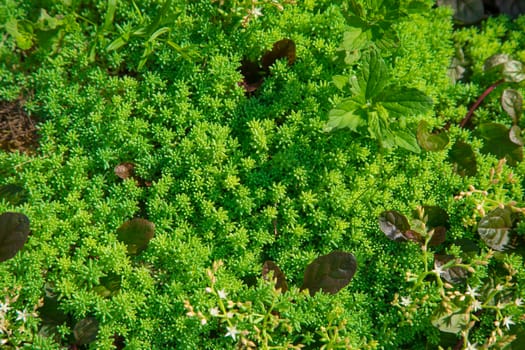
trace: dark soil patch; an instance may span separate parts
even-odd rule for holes
[[[0,101],[0,148],[6,151],[11,152],[19,151],[23,153],[33,153],[38,147],[37,120],[33,117],[28,115],[23,108],[23,99],[21,98],[15,101]]]

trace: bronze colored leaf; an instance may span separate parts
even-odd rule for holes
[[[129,162],[123,162],[115,167],[114,170],[115,175],[124,180],[130,178],[132,178],[135,174],[135,166],[133,163]]]
[[[460,140],[458,140],[452,147],[449,152],[448,161],[454,164],[455,171],[461,176],[475,176],[477,172],[477,163],[475,154],[472,149],[470,145]]]
[[[386,211],[381,213],[378,219],[380,227],[383,232],[390,239],[398,242],[407,240],[405,233],[410,229],[410,225],[406,217],[398,212],[394,210]]]
[[[326,293],[335,294],[349,283],[357,269],[357,261],[353,255],[345,252],[336,251],[327,255],[321,256],[308,265],[305,271],[303,284],[300,290],[308,289],[311,296],[314,296],[317,292],[321,290]]]
[[[498,207],[491,211],[481,219],[478,225],[478,232],[483,241],[491,248],[497,251],[502,251],[512,247],[512,242],[511,231],[513,227],[512,209],[507,205],[503,208]]]
[[[434,254],[434,267],[438,270],[440,270],[440,277],[450,283],[454,283],[454,284],[463,282],[466,278],[469,272],[464,268],[456,266],[454,267],[441,268],[452,260],[457,260],[458,264],[462,261],[460,259],[456,259],[453,255],[446,255]]]
[[[140,218],[136,218],[123,223],[117,230],[117,236],[118,240],[126,244],[127,248],[128,254],[133,255],[137,255],[145,249],[154,235],[155,224],[145,219]]]
[[[28,217],[24,214],[11,212],[7,212],[0,215],[0,262],[13,258],[16,254],[24,245],[27,240],[30,230],[30,222]]]
[[[295,62],[296,56],[296,46],[293,40],[289,39],[282,39],[282,40],[275,42],[271,51],[265,53],[263,56],[261,61],[263,69],[268,72],[270,67],[279,59],[286,58],[289,65],[291,65]]]
[[[264,279],[268,280],[271,271],[273,274],[273,280],[275,280],[275,287],[278,291],[280,289],[283,293],[287,291],[288,287],[285,276],[281,269],[272,261],[268,261],[270,260],[264,262],[262,270],[262,275]]]
[[[75,339],[77,345],[85,345],[90,343],[95,340],[98,333],[99,327],[99,323],[97,319],[93,317],[88,317],[83,319],[76,323],[74,327],[73,332]]]

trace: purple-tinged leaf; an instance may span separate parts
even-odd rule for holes
[[[272,278],[275,282],[275,289],[280,290],[284,293],[288,290],[288,287],[285,276],[281,269],[272,261],[268,261],[270,260],[264,262],[262,270],[262,274],[263,278],[267,280],[270,278],[270,274],[272,274]]]
[[[380,227],[383,232],[390,239],[396,241],[403,241],[408,240],[404,233],[410,229],[409,222],[405,216],[394,210],[389,211],[385,211],[381,213],[378,219]]]
[[[0,215],[0,262],[13,258],[19,250],[21,250],[28,238],[30,230],[30,222],[28,217],[24,214],[11,212],[6,212]]]
[[[135,173],[135,166],[133,163],[129,162],[123,162],[115,167],[114,170],[115,175],[124,180],[130,178],[134,177]]]
[[[509,133],[509,138],[511,142],[519,146],[523,146],[524,144],[523,137],[522,139],[521,133],[521,129],[518,125],[514,125],[510,128]]]
[[[514,19],[525,13],[525,1],[521,0],[495,0],[494,2],[496,6],[501,13],[505,14]]]
[[[433,227],[433,233],[431,238],[429,242],[429,246],[437,246],[445,242],[447,229],[443,226]]]
[[[497,72],[503,76],[504,81],[518,83],[525,80],[525,74],[523,65],[520,61],[513,60],[506,54],[495,54],[487,59],[484,64],[483,70],[488,71],[493,71]]]
[[[258,63],[247,60],[243,60],[241,64],[240,71],[244,78],[242,82],[239,83],[240,86],[243,87],[246,93],[250,93],[255,91],[263,84],[264,78],[265,73],[259,68]]]
[[[517,90],[511,89],[507,89],[502,92],[501,103],[503,108],[509,115],[512,119],[514,125],[518,124],[520,118],[522,113],[522,109],[523,99],[521,95]]]
[[[434,266],[436,270],[440,270],[440,277],[447,281],[447,282],[455,284],[463,282],[467,278],[468,272],[465,268],[456,266],[453,267],[441,268],[445,265],[454,259],[458,263],[462,262],[460,259],[456,259],[453,255],[446,255],[434,254]]]
[[[510,166],[515,166],[519,162],[523,160],[523,147],[511,141],[510,136],[510,130],[504,125],[497,123],[485,123],[478,126],[477,130],[479,134],[484,140],[484,147],[480,150],[484,153],[489,153],[494,155],[500,159],[505,158]]]
[[[483,0],[438,0],[437,2],[438,6],[448,6],[452,8],[454,12],[454,19],[464,24],[472,24],[477,22],[484,18],[484,9]]]
[[[123,223],[117,230],[117,236],[118,240],[126,244],[127,248],[128,254],[133,255],[137,255],[145,249],[154,235],[155,224],[145,219],[140,218],[136,218]]]
[[[448,159],[454,166],[455,171],[461,176],[475,176],[477,172],[477,166],[476,157],[470,145],[460,140],[458,140],[452,147],[449,152]]]
[[[332,294],[336,293],[347,285],[354,275],[357,269],[357,261],[353,255],[345,252],[336,251],[327,255],[321,256],[308,265],[305,271],[303,284],[300,290],[308,289],[311,296],[314,296],[317,292],[321,290],[326,293]]]
[[[503,208],[498,207],[490,212],[482,218],[478,224],[478,232],[482,240],[491,248],[497,251],[503,251],[512,247],[511,240],[512,242],[511,231],[513,227],[512,209],[508,206],[504,206]]]

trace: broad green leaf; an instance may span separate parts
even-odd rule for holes
[[[120,36],[122,37],[119,37],[113,41],[106,47],[106,51],[111,51],[120,49],[123,46],[127,44],[127,41],[124,36]]]
[[[428,151],[434,151],[434,152],[443,150],[447,146],[449,142],[449,138],[446,132],[439,132],[435,133],[429,131],[429,126],[427,122],[422,119],[418,125],[417,132],[417,140],[419,145],[424,149]]]
[[[0,215],[0,262],[13,258],[19,250],[21,250],[28,238],[30,230],[30,222],[27,216],[20,213],[6,212]]]
[[[327,255],[321,256],[308,265],[305,271],[303,284],[301,290],[307,289],[312,297],[319,291],[331,294],[335,294],[349,283],[357,269],[357,261],[353,255],[345,252],[336,251]]]
[[[27,20],[22,20],[18,21],[14,19],[10,19],[5,25],[6,32],[14,38],[18,47],[23,50],[27,50],[31,48],[33,44],[33,32],[34,34],[33,26],[31,22]]]
[[[483,0],[438,0],[437,2],[438,6],[448,6],[452,8],[454,12],[454,19],[464,24],[472,24],[477,22],[484,18],[484,9]]]
[[[117,230],[117,236],[118,240],[126,244],[127,248],[128,254],[133,255],[137,255],[145,249],[152,238],[153,238],[154,234],[155,225],[151,222],[145,219],[140,218],[136,218],[123,223]]]
[[[107,3],[107,8],[104,20],[103,30],[105,31],[109,31],[110,30],[113,23],[115,11],[116,11],[117,4],[117,0],[108,0]]]
[[[408,240],[404,233],[410,230],[410,225],[407,218],[400,213],[394,210],[382,212],[379,216],[378,221],[381,231],[390,239],[398,242]]]
[[[285,276],[281,269],[272,261],[269,260],[264,262],[262,270],[262,275],[265,280],[269,279],[269,276],[272,275],[272,279],[275,280],[275,289],[279,290],[283,293],[287,291],[288,287]]]
[[[477,130],[479,134],[484,140],[484,145],[481,151],[485,153],[490,153],[501,159],[505,158],[509,165],[515,166],[519,162],[523,160],[523,148],[522,146],[511,141],[510,136],[510,130],[504,125],[497,123],[486,123],[478,126]],[[520,136],[515,134],[512,136]],[[514,132],[516,132],[515,128]]]
[[[360,59],[361,55],[361,51],[369,45],[369,37],[368,32],[362,30],[362,28],[356,27],[349,27],[347,31],[344,32],[343,37],[343,41],[339,50],[344,52],[344,63],[348,65],[352,65]]]
[[[339,75],[334,75],[332,78],[334,85],[340,90],[342,90],[349,82],[349,80],[347,76]]]
[[[448,157],[448,161],[454,164],[455,171],[462,176],[475,176],[477,172],[477,166],[476,157],[470,145],[460,140],[459,140],[451,147]]]
[[[522,109],[523,99],[521,95],[517,90],[511,89],[504,89],[501,99],[501,103],[503,108],[509,115],[512,118],[513,124],[518,124],[520,118],[522,113]]]
[[[508,205],[502,208],[498,207],[490,212],[481,219],[478,225],[478,232],[483,241],[491,248],[497,251],[502,251],[512,246],[511,241],[511,232],[513,225],[512,210]]]
[[[394,135],[390,129],[388,123],[388,115],[386,111],[382,108],[378,108],[377,111],[368,111],[368,130],[372,138],[380,142],[381,147],[386,148],[391,148],[396,145],[395,139]]]
[[[385,91],[384,93],[377,97],[375,101],[379,103],[388,111],[390,116],[394,117],[398,117],[423,114],[430,110],[433,104],[432,99],[419,90],[414,88],[392,87]]]
[[[416,136],[407,132],[399,130],[394,130],[392,132],[394,136],[396,145],[409,151],[416,153],[420,153],[420,149],[417,142],[416,137]]]
[[[58,26],[62,24],[62,20],[56,17],[51,17],[47,12],[45,9],[41,9],[40,12],[40,16],[37,22],[35,23],[34,28],[43,31],[47,31],[56,29],[57,27]]]
[[[326,132],[329,132],[333,130],[344,128],[348,128],[354,132],[363,122],[361,115],[362,112],[359,109],[360,104],[356,102],[351,99],[347,99],[333,109],[329,111],[329,119],[325,126],[323,130]]]
[[[371,100],[382,92],[388,83],[390,78],[388,69],[384,61],[378,52],[372,50],[362,55],[362,63],[356,76],[356,81],[353,83],[351,79],[352,92],[357,95],[362,95],[366,101]]]

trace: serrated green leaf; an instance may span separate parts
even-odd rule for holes
[[[394,136],[396,145],[409,151],[416,153],[420,153],[420,149],[417,142],[416,136],[405,131],[397,130],[392,131],[392,132]]]
[[[352,93],[363,96],[366,101],[371,100],[382,92],[388,83],[389,81],[389,73],[386,64],[379,54],[374,50],[369,51],[362,56],[362,63],[356,76],[350,80]]]
[[[334,85],[340,90],[342,90],[349,82],[349,80],[347,76],[340,75],[336,75],[332,77],[332,78]]]
[[[338,129],[344,128],[348,128],[354,132],[363,122],[363,118],[361,116],[361,111],[359,110],[360,104],[352,99],[346,99],[329,112],[329,119],[324,128],[323,131],[328,132]]]
[[[18,21],[14,19],[12,19],[5,24],[6,32],[12,36],[15,40],[18,47],[23,50],[27,50],[31,48],[33,44],[33,31],[34,33],[32,22],[25,20]]]
[[[379,103],[389,112],[390,116],[399,117],[413,115],[417,115],[425,113],[431,109],[433,104],[431,99],[418,89],[412,88],[394,87],[389,89],[379,96],[374,100]]]

